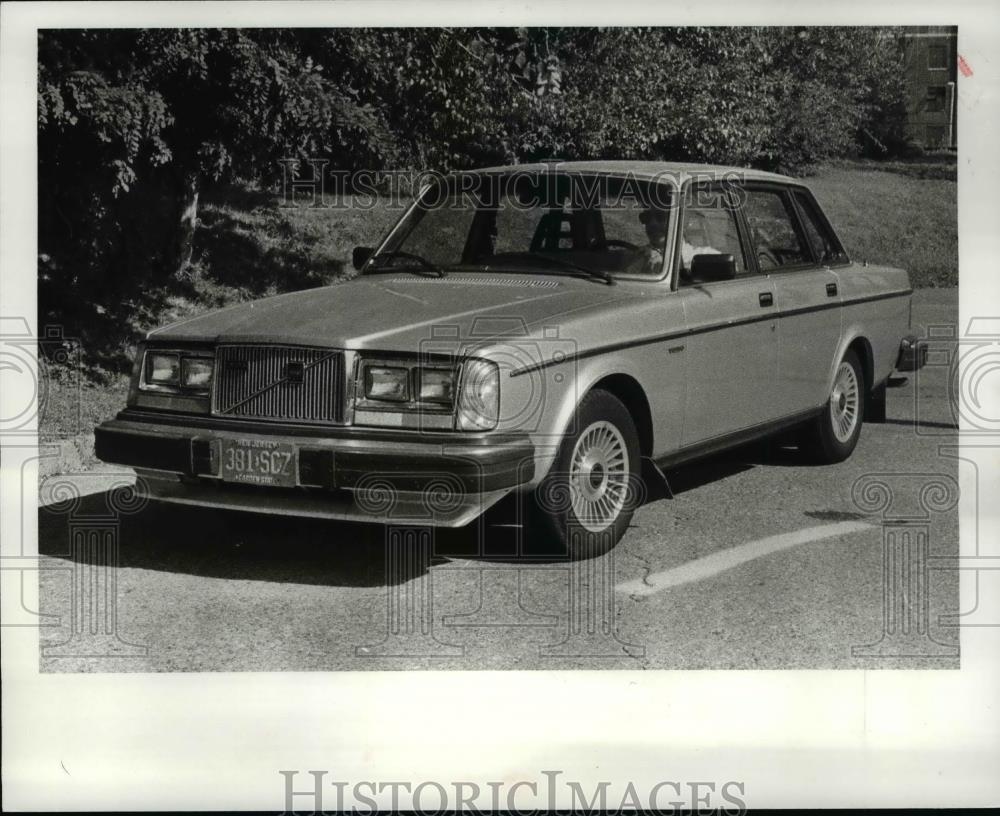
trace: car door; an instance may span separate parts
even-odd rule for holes
[[[828,264],[834,257],[831,246],[827,252],[823,249],[824,238],[815,219],[814,205],[803,189],[777,185],[748,185],[744,206],[755,258],[759,270],[773,283],[775,303],[779,314],[777,381],[774,393],[774,411],[778,417],[790,416],[820,406],[828,397],[830,373],[841,335],[840,295],[837,276]]]
[[[777,341],[774,290],[770,280],[758,274],[747,252],[745,228],[734,199],[719,188],[687,196],[681,217],[679,241],[681,247],[676,260],[678,294],[683,304],[688,332],[685,342],[687,380],[685,402],[684,447],[692,446],[763,424],[774,417],[772,393],[777,373]],[[693,258],[705,254],[732,254],[736,263],[736,278],[708,282],[692,278]]]

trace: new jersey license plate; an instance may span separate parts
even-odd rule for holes
[[[224,481],[265,486],[296,487],[296,451],[292,445],[269,440],[224,439],[222,443],[221,456],[221,477]]]

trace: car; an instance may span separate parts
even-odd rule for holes
[[[139,346],[126,408],[95,431],[98,458],[134,468],[154,499],[208,507],[431,527],[466,525],[507,498],[528,542],[546,542],[577,559],[606,551],[622,537],[639,503],[671,492],[664,471],[680,464],[775,433],[792,431],[811,460],[834,464],[852,455],[864,421],[884,420],[886,383],[893,371],[921,367],[927,352],[910,331],[911,293],[907,271],[852,260],[808,186],[789,177],[756,170],[656,162],[549,162],[440,175],[421,189],[379,245],[354,249],[355,276],[332,285],[243,303],[151,331]]]

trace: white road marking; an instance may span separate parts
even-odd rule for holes
[[[845,521],[836,523],[816,526],[764,538],[711,554],[671,569],[617,585],[616,590],[638,596],[648,595],[670,588],[709,578],[753,560],[782,550],[825,539],[873,529],[873,525],[858,521]]]

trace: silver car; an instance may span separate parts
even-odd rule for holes
[[[909,334],[911,289],[906,271],[852,261],[808,188],[789,177],[742,169],[641,162],[553,162],[454,174],[425,187],[378,247],[354,250],[355,278],[334,285],[241,304],[152,331],[140,347],[126,409],[95,431],[98,457],[135,468],[155,498],[188,504],[394,524],[464,526],[510,494],[529,541],[552,543],[578,557],[600,552],[618,542],[640,502],[670,493],[663,470],[778,431],[797,430],[803,454],[825,463],[844,460],[856,446],[863,420],[884,418],[884,386],[893,370],[920,367],[924,350]]]

